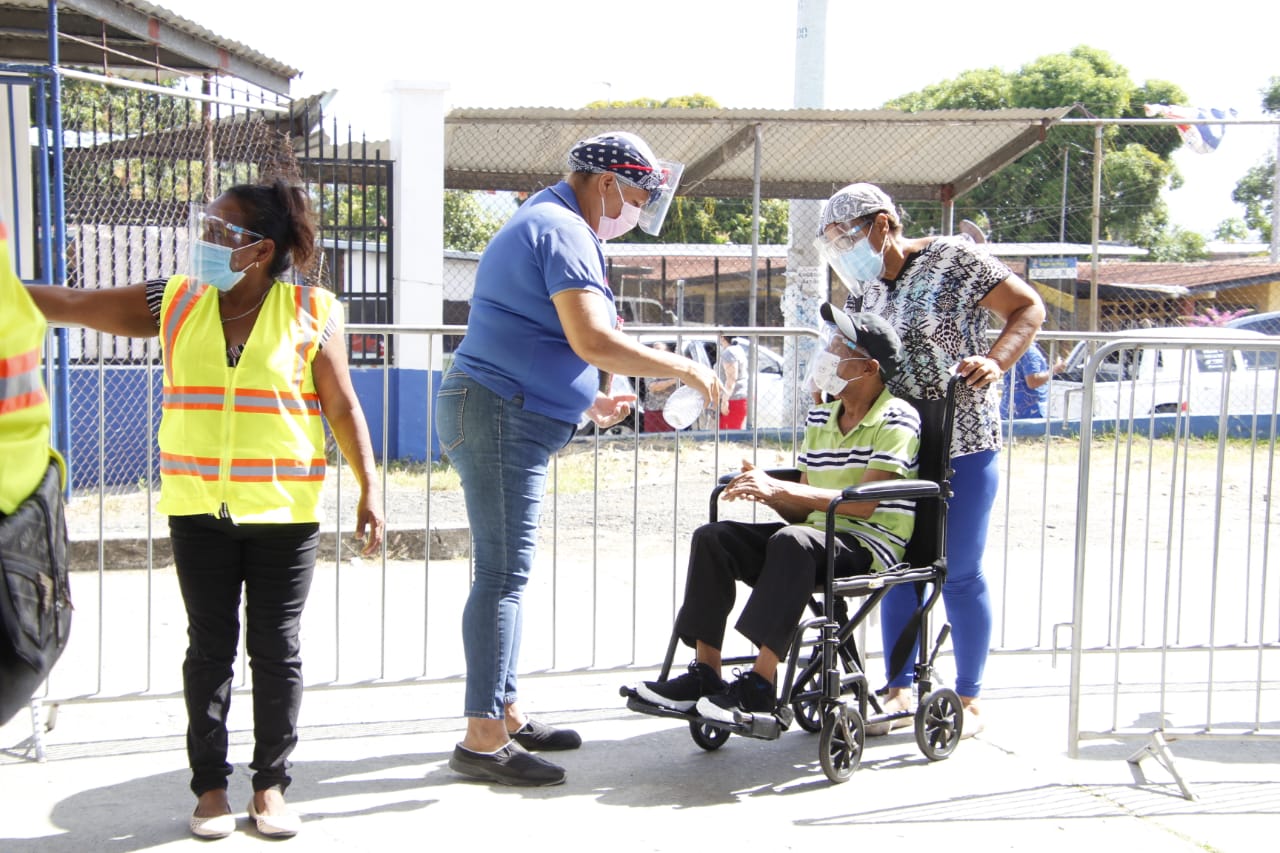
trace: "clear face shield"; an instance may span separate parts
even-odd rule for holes
[[[683,172],[685,164],[659,159],[655,162],[664,174],[664,182],[662,186],[650,192],[650,199],[642,208],[638,221],[640,229],[653,236],[658,236],[673,200]]]
[[[834,370],[838,365],[838,360],[852,356],[852,351],[848,348],[847,340],[834,324],[825,321],[820,324],[817,344],[809,360],[806,370],[804,388],[811,393],[825,390],[831,381],[829,377],[834,374]],[[832,341],[839,341],[843,346],[834,348],[839,355],[832,356]]]
[[[211,212],[203,204],[192,204],[189,211],[188,232],[188,274],[202,284],[209,284],[223,291],[231,289],[244,276],[244,270],[237,267],[233,257],[236,250],[248,247],[264,239],[264,235],[229,222]]]
[[[831,225],[815,239],[814,246],[819,256],[834,272],[839,280],[854,298],[861,296],[866,286],[865,274],[857,265],[854,250],[858,243],[867,241],[868,225],[846,227],[838,223]]]

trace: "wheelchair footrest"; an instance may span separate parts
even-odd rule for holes
[[[621,695],[627,698],[627,708],[633,711],[653,716],[672,718],[687,721],[692,721],[699,718],[693,711],[685,712],[667,708],[650,703],[639,696],[633,688],[623,686],[619,691]]]
[[[627,709],[648,715],[676,719],[697,724],[708,725],[726,730],[741,736],[770,740],[776,739],[789,728],[794,718],[794,713],[789,706],[780,705],[773,714],[763,713],[735,713],[735,722],[729,723],[700,716],[694,711],[684,712],[655,705],[639,697],[633,688],[624,686],[619,689],[620,696],[627,697]]]

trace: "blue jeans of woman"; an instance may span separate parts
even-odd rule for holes
[[[246,618],[245,637],[251,672],[254,727],[253,787],[256,792],[277,786],[283,792],[290,784],[288,757],[297,743],[297,721],[303,690],[300,653],[300,619],[314,572],[319,525],[315,523],[237,525],[228,519],[204,515],[170,517],[170,529],[176,572],[187,615],[189,644],[183,666],[184,695],[188,716],[187,749],[192,772],[191,789],[197,795],[226,786],[229,775],[227,722],[239,636],[240,595],[243,586]]]
[[[517,664],[522,628],[522,595],[531,572],[549,459],[573,437],[575,425],[523,409],[521,394],[507,401],[454,367],[443,379],[436,402],[436,425],[442,449],[460,475],[473,543],[474,580],[463,614],[463,642],[467,670],[464,712],[467,717],[501,719],[505,706],[517,700]]]
[[[951,641],[953,645],[956,670],[955,690],[960,696],[975,697],[979,695],[992,632],[991,602],[982,567],[990,514],[996,495],[999,479],[998,451],[990,450],[955,457],[950,461],[955,473],[951,481],[954,495],[948,502],[947,529],[947,576],[943,588],[943,597],[947,618],[952,626]],[[886,649],[891,649],[916,607],[915,591],[913,585],[902,585],[890,590],[881,603],[882,640]],[[888,673],[890,687],[910,686],[915,651],[899,674]]]

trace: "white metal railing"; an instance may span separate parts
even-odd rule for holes
[[[1136,769],[1145,757],[1154,757],[1174,775],[1186,796],[1193,796],[1165,748],[1168,739],[1247,739],[1280,736],[1280,685],[1274,670],[1280,658],[1280,609],[1274,602],[1280,571],[1271,552],[1270,533],[1278,519],[1271,500],[1276,486],[1277,380],[1275,368],[1222,369],[1216,409],[1205,412],[1204,402],[1156,412],[1147,409],[1153,398],[1137,387],[1121,397],[1126,404],[1103,420],[1091,417],[1110,382],[1098,381],[1099,371],[1125,353],[1148,361],[1157,351],[1174,364],[1182,393],[1191,389],[1191,366],[1209,352],[1240,364],[1239,353],[1280,354],[1280,338],[1246,342],[1225,335],[1191,340],[1185,337],[1123,337],[1100,344],[1084,366],[1072,594],[1069,753],[1076,757],[1083,739],[1139,740],[1145,745],[1129,758]],[[1249,386],[1251,409],[1230,389],[1233,382]],[[1143,378],[1118,380],[1140,386]]]
[[[1107,573],[1119,578],[1136,557],[1117,548],[1136,535],[1148,587],[1158,568],[1185,578],[1200,558],[1188,547],[1167,554],[1163,567],[1150,562],[1174,528],[1154,526],[1155,517],[1196,526],[1190,539],[1246,550],[1252,588],[1271,580],[1268,524],[1275,522],[1269,498],[1274,485],[1274,414],[1264,438],[1211,440],[1191,438],[1193,420],[1209,417],[1184,412],[1132,418],[1132,426],[1066,423],[1056,418],[1008,425],[1004,466],[984,566],[993,598],[995,654],[1048,654],[1063,647],[1054,636],[1060,626],[1071,626],[1073,703],[1094,672],[1082,660],[1103,650],[1119,659],[1152,657],[1147,634],[1091,642],[1083,612],[1083,570],[1119,560]],[[707,500],[716,477],[747,459],[766,466],[793,465],[801,436],[791,430],[753,427],[742,431],[581,436],[553,464],[537,563],[528,591],[522,669],[529,672],[644,667],[660,661],[680,597],[690,532],[707,517]],[[339,530],[350,532],[356,496],[350,472],[335,464],[324,489],[323,551],[304,622],[303,647],[308,687],[458,679],[463,670],[458,616],[470,582],[465,510],[447,469],[385,460],[398,430],[430,428],[439,363],[409,375],[384,361],[379,367],[363,368],[362,394],[379,446],[389,545],[378,560],[355,561]],[[76,609],[70,646],[49,680],[47,702],[179,694],[185,625],[168,554],[165,521],[154,513],[155,483],[146,475],[136,490],[121,495],[103,487],[74,496],[68,509],[72,527],[94,570],[74,572],[72,588]],[[1041,337],[1052,363],[1070,339],[1093,338],[1098,344],[1081,393],[1092,407],[1096,366],[1123,344],[1105,336],[1045,332]],[[460,334],[460,326],[350,326],[350,334],[425,338],[429,354],[440,336]],[[1137,470],[1155,485],[1155,459],[1175,467],[1168,495],[1149,490],[1140,505],[1131,491]],[[99,459],[113,454],[110,403],[105,397],[99,413]],[[725,330],[755,339],[814,334],[804,329],[748,328]],[[1217,498],[1201,508],[1181,490],[1202,484]],[[1280,618],[1260,604],[1248,622],[1254,632]],[[1142,428],[1150,423],[1174,430],[1169,437],[1143,443]],[[693,337],[720,332],[712,327],[679,327],[680,334]],[[1241,500],[1248,526],[1226,527]],[[1129,514],[1139,505],[1146,509],[1141,529]],[[640,336],[673,327],[628,327]],[[754,513],[732,504],[723,517]],[[408,387],[421,392],[405,412]],[[1072,745],[1083,736],[1073,716]],[[1117,696],[1130,680],[1113,679]],[[1100,602],[1117,598],[1109,584]],[[1100,493],[1098,483],[1120,484]]]

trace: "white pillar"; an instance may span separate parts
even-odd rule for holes
[[[393,317],[396,324],[439,325],[442,321],[443,293],[444,124],[446,83],[397,81],[391,84],[392,112],[391,158],[394,162],[394,231],[396,238],[393,277]],[[441,370],[441,340],[437,335],[429,351],[426,336],[408,335],[397,342],[397,366],[402,369]]]
[[[0,168],[4,177],[0,181],[0,218],[6,223],[9,234],[11,259],[19,276],[25,279],[33,278],[35,269],[35,230],[33,222],[32,147],[28,142],[31,127],[29,104],[31,87],[24,85],[0,86]],[[17,174],[18,187],[9,187],[9,176]],[[10,145],[11,134],[19,142],[15,147]]]
[[[790,201],[788,266],[787,285],[781,298],[785,325],[817,328],[819,321],[818,309],[826,294],[826,271],[812,246],[822,202],[817,200],[794,200]],[[794,107],[820,109],[824,107],[825,57],[825,41],[827,14],[827,0],[797,0]],[[812,341],[787,338],[784,346],[785,368],[789,372],[794,359],[799,362],[800,376],[784,376],[786,389],[793,394],[799,386],[799,380],[805,373],[813,348]],[[807,399],[801,399],[797,405],[802,414],[807,406]],[[788,398],[789,410],[794,403]]]

